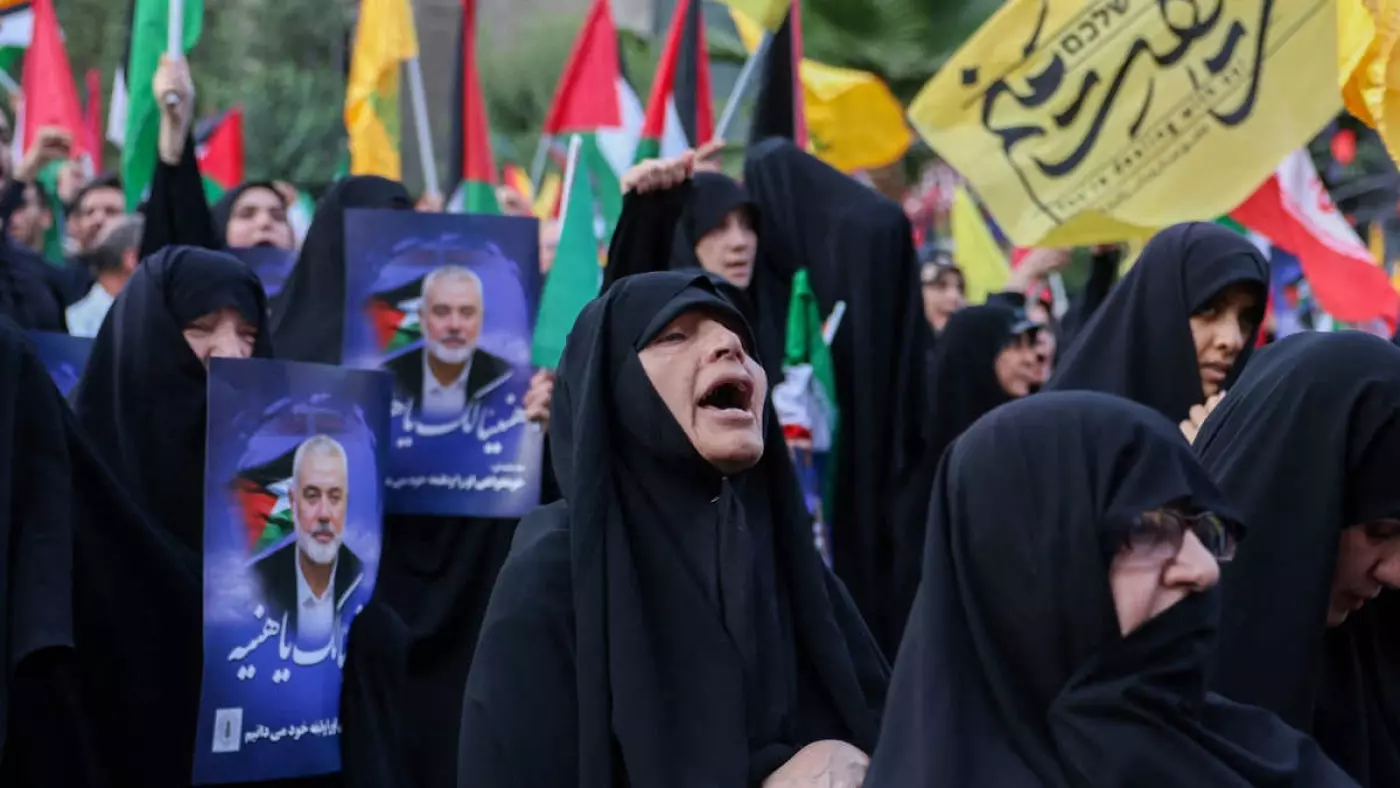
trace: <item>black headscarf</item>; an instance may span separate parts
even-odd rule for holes
[[[831,347],[836,376],[836,397],[841,416],[834,452],[834,511],[828,513],[834,566],[888,654],[896,647],[898,623],[890,602],[892,592],[888,569],[892,560],[895,512],[921,457],[925,408],[923,350],[926,332],[912,230],[902,207],[782,139],[770,139],[748,148],[744,173],[745,186],[760,211],[759,271],[748,294],[764,314],[786,314],[795,271],[806,268],[822,314],[827,316],[839,300],[848,307]]]
[[[350,176],[335,183],[320,200],[297,261],[283,289],[271,302],[271,330],[280,358],[317,363],[338,364],[342,358],[346,291],[345,262],[345,210],[350,208],[412,210],[413,201],[401,183],[376,176]]]
[[[1224,574],[1224,616],[1213,686],[1228,697],[1270,709],[1296,728],[1316,735],[1329,754],[1365,786],[1400,785],[1400,619],[1393,600],[1369,603],[1337,628],[1325,627],[1342,529],[1373,519],[1400,516],[1400,487],[1395,476],[1400,465],[1400,349],[1382,339],[1357,332],[1305,333],[1275,342],[1262,351],[1207,420],[1194,443],[1202,462],[1251,527],[1251,536]]]
[[[92,447],[16,325],[0,317],[0,499],[0,526],[8,552],[0,594],[8,621],[2,633],[7,682],[0,684],[0,726],[7,718],[9,737],[0,759],[0,783],[8,787],[140,785],[154,788],[189,786],[199,685],[199,560],[149,523]],[[143,428],[155,431],[159,426],[148,421]]]
[[[1012,399],[999,382],[995,370],[996,357],[1014,338],[1013,331],[1019,321],[1016,311],[1002,305],[983,305],[963,308],[951,316],[936,346],[931,377],[931,414],[928,422],[925,452],[920,462],[918,489],[904,498],[910,509],[898,514],[893,570],[895,587],[892,613],[900,637],[919,584],[930,492],[941,456],[958,436],[986,413]]]
[[[678,314],[697,309],[712,313],[754,344],[740,314],[707,277],[672,271],[627,277],[585,308],[571,332],[558,372],[550,418],[555,470],[565,501],[525,519],[492,599],[467,690],[459,784],[526,784],[542,786],[756,785],[802,746],[820,739],[840,739],[865,749],[875,741],[885,682],[884,661],[839,583],[826,572],[812,544],[810,523],[772,406],[765,407],[765,452],[756,467],[727,479],[700,457],[646,376],[637,353]],[[524,642],[520,634],[534,617],[518,608],[557,605],[561,590],[574,621],[564,643]],[[573,658],[572,670],[556,691],[541,688],[552,671],[531,668],[542,647]],[[569,731],[549,740],[532,713],[537,704],[566,719],[576,709]],[[530,687],[524,697],[515,693],[523,681]]]
[[[1319,753],[1317,745],[1268,714],[1206,693],[1204,673],[1218,619],[1218,593],[1196,593],[1122,637],[1109,584],[1109,566],[1133,517],[1170,503],[1229,516],[1224,502],[1174,425],[1140,405],[1097,393],[1067,392],[1026,398],[988,415],[959,438],[940,467],[932,498],[922,585],[898,659],[880,742],[865,787],[1056,788],[1346,786],[1351,783]]]
[[[101,455],[152,519],[197,554],[202,544],[206,421],[206,369],[183,338],[183,326],[205,314],[230,307],[258,329],[253,355],[264,359],[272,356],[263,289],[255,274],[240,260],[221,252],[177,246],[164,249],[140,263],[113,305],[95,339],[82,377],[71,396],[79,420]]]
[[[227,229],[237,202],[240,197],[251,189],[264,189],[276,195],[279,202],[283,202],[283,208],[287,207],[280,193],[272,181],[246,181],[225,192],[211,208],[211,216],[215,233],[217,237],[223,245],[227,245]]]
[[[704,235],[719,226],[730,211],[742,208],[750,213],[755,232],[759,234],[758,211],[741,184],[721,173],[699,172],[677,187],[640,194],[633,192],[625,196],[622,215],[611,240],[602,288],[606,290],[623,277],[640,273],[669,270],[703,271],[695,247]],[[783,345],[788,315],[786,304],[762,311],[756,295],[760,288],[757,283],[761,276],[759,262],[756,258],[749,288],[741,289],[730,284],[719,274],[708,274],[728,299],[738,307],[754,331],[760,358],[773,385],[782,380]]]
[[[1045,390],[1091,390],[1118,395],[1151,407],[1176,422],[1186,419],[1191,407],[1204,401],[1197,357],[1188,318],[1229,285],[1247,284],[1256,290],[1261,317],[1268,280],[1268,264],[1256,247],[1240,234],[1213,223],[1193,222],[1168,227],[1149,240],[1136,263],[1110,293],[1062,356]],[[1226,386],[1239,375],[1253,349],[1257,323],[1240,352]]]
[[[35,253],[6,237],[0,237],[0,314],[9,318],[25,329],[66,332],[66,322],[63,310],[63,300],[54,280],[58,269],[52,269]]]

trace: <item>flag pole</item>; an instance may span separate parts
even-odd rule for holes
[[[727,101],[722,115],[715,129],[715,139],[728,139],[727,132],[737,114],[738,108],[748,91],[749,85],[757,71],[757,66],[764,60],[772,40],[771,32],[765,30],[759,42],[744,64]]]
[[[427,107],[420,61],[417,56],[407,61],[414,119],[426,194],[441,197],[430,131]]]
[[[169,62],[177,62],[183,58],[183,35],[184,29],[183,18],[184,4],[183,0],[169,0],[168,7],[167,48],[167,58]],[[169,91],[162,97],[165,105],[172,107],[179,103],[179,95],[174,91]]]
[[[21,88],[7,72],[0,68],[0,86],[11,95],[16,95],[21,93]]]
[[[552,135],[542,133],[532,162],[530,175],[533,188],[538,193],[547,163],[547,153],[552,140]]]

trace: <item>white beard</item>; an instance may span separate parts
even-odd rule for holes
[[[467,363],[474,349],[470,344],[459,347],[447,347],[436,340],[425,338],[425,346],[431,356],[446,364],[455,365]]]
[[[341,543],[341,537],[333,532],[329,526],[318,525],[310,531],[303,529],[299,524],[296,529],[298,549],[317,565],[330,565],[336,560]],[[318,542],[313,536],[318,532],[332,534],[332,541],[325,543]]]

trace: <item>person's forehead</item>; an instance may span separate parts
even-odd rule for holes
[[[308,477],[313,475],[328,476],[326,475],[344,476],[347,470],[344,460],[338,454],[318,451],[309,453],[303,460],[302,469],[302,477]]]
[[[124,199],[122,191],[114,186],[99,186],[91,189],[84,194],[79,205],[80,210],[84,210],[97,207],[108,207]]]
[[[480,293],[476,281],[467,277],[449,277],[432,281],[424,290],[424,299],[437,301],[446,300],[463,300],[480,301]]]
[[[245,207],[281,207],[281,198],[268,187],[260,186],[254,186],[244,190],[235,201],[235,210]]]

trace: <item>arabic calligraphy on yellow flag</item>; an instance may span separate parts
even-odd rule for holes
[[[931,146],[968,179],[1016,245],[1068,246],[1110,242],[1149,234],[1151,228],[1226,214],[1252,193],[1284,157],[1303,144],[1333,117],[1341,105],[1336,86],[1337,16],[1329,0],[1008,0],[921,91],[908,112],[913,124]]]
[[[418,56],[418,46],[411,7],[408,0],[361,0],[360,10],[345,97],[344,119],[351,156],[350,173],[360,175],[377,175],[395,180],[401,179],[401,164],[399,150],[399,74],[402,62]]]
[[[1400,0],[1337,0],[1339,82],[1344,103],[1350,113],[1377,131],[1393,160],[1400,161],[1400,47]]]

